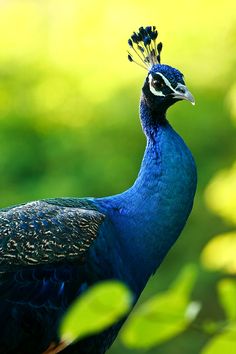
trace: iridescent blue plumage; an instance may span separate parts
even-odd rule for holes
[[[82,199],[72,198],[50,199],[5,209],[0,212],[0,319],[1,323],[0,346],[2,354],[42,354],[52,343],[58,341],[58,323],[69,304],[92,284],[105,279],[117,279],[126,283],[133,290],[135,302],[139,297],[149,278],[156,270],[184,227],[192,207],[196,186],[196,168],[191,153],[181,138],[172,128],[166,119],[166,109],[179,100],[186,99],[193,103],[193,97],[187,89],[182,74],[176,69],[160,63],[161,44],[153,46],[157,36],[156,28],[149,26],[132,35],[130,46],[143,44],[145,49],[138,49],[140,53],[144,53],[143,65],[148,65],[148,74],[143,86],[140,107],[140,114],[142,126],[147,139],[147,146],[138,176],[132,187],[120,194],[111,197]],[[63,352],[85,354],[103,354],[116,337],[122,322],[96,336],[90,337],[66,348]]]

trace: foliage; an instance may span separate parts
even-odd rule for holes
[[[131,316],[122,333],[121,338],[125,345],[132,348],[149,348],[162,342],[166,341],[185,330],[189,323],[190,323],[194,320],[200,309],[199,303],[190,303],[189,299],[191,291],[195,282],[196,274],[196,269],[191,266],[187,266],[182,272],[178,278],[167,291],[156,295],[151,298],[138,307],[136,311]]]
[[[236,350],[236,326],[227,328],[225,332],[220,334],[216,336],[209,342],[201,353],[202,354],[222,354],[222,352],[229,354],[234,354]]]
[[[85,337],[96,333],[108,327],[126,315],[129,310],[132,303],[132,296],[129,290],[121,283],[114,281],[109,281],[95,285],[79,297],[77,301],[74,302],[64,316],[60,328],[60,337],[62,341],[68,344]]]
[[[219,172],[213,179],[207,188],[206,193],[206,200],[209,207],[215,212],[230,222],[236,224],[236,161],[231,168]]]
[[[224,309],[226,317],[227,318],[231,321],[236,321],[236,304],[235,300],[236,296],[236,280],[224,279],[218,283],[219,298],[220,297],[221,304]]]
[[[222,270],[227,272],[231,274],[236,274],[236,260],[235,256],[236,252],[236,231],[234,232],[223,233],[225,234],[215,236],[206,246],[203,251],[202,256],[202,261],[205,267],[212,270]]]
[[[223,351],[230,354],[235,353],[236,349],[236,281],[228,278],[223,278],[218,284],[218,291],[220,303],[225,313],[225,322],[219,325],[212,338],[200,354],[217,354]],[[236,181],[235,164],[230,170],[221,172],[215,177],[206,190],[206,197],[209,207],[210,207],[227,221],[231,221],[231,223],[236,224],[235,202],[236,190]],[[236,271],[235,255],[236,251],[236,230],[235,230],[213,237],[208,243],[203,250],[202,255],[202,261],[205,267],[212,270],[220,270],[225,273],[235,275]]]

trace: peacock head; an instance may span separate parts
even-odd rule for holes
[[[128,51],[128,57],[129,61],[134,62],[148,71],[148,74],[145,80],[144,85],[142,90],[143,94],[142,98],[149,107],[152,112],[165,112],[171,105],[178,101],[183,100],[189,101],[193,104],[195,104],[194,98],[186,86],[184,80],[183,74],[178,70],[168,65],[164,65],[160,63],[160,56],[162,49],[162,43],[160,42],[156,44],[158,33],[155,26],[148,26],[147,28],[140,27],[138,32],[134,32],[128,42],[130,49],[132,49],[137,59]]]

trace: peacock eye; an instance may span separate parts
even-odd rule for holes
[[[158,78],[156,80],[156,78],[152,80],[152,84],[153,88],[157,91],[160,91],[165,85],[163,81],[164,80],[162,80]]]

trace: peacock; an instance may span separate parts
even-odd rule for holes
[[[71,303],[95,283],[105,280],[114,279],[127,284],[134,294],[134,305],[151,275],[155,272],[180,234],[192,209],[197,181],[196,165],[190,151],[182,139],[171,126],[166,117],[166,110],[179,100],[186,100],[194,104],[194,98],[186,86],[183,75],[180,71],[168,65],[161,64],[160,56],[162,49],[162,43],[157,43],[158,32],[155,26],[141,27],[131,35],[128,41],[129,48],[128,59],[144,68],[148,72],[142,88],[140,104],[140,115],[141,123],[147,142],[140,170],[134,183],[128,190],[116,195],[98,198],[60,198],[39,200],[5,208],[0,210],[0,354],[52,354],[61,351],[70,354],[104,354],[116,337],[125,319],[123,319],[103,332],[79,341],[63,349],[63,344],[58,337],[58,327],[62,317]]]

